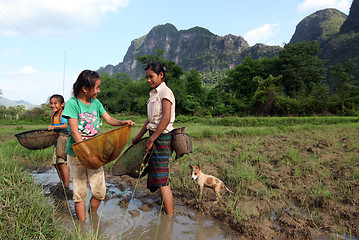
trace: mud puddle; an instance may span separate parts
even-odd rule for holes
[[[215,219],[199,213],[190,208],[179,200],[174,199],[174,205],[175,213],[173,217],[160,213],[161,207],[159,196],[149,194],[149,191],[138,189],[112,179],[106,179],[107,193],[106,199],[101,204],[97,213],[87,217],[86,223],[82,226],[87,231],[97,232],[109,239],[189,239],[195,239],[200,240],[209,239],[224,240],[233,238],[220,226],[223,226],[221,222]],[[64,194],[55,169],[51,169],[44,171],[34,171],[32,174],[36,182],[42,184],[45,194],[51,197],[50,200],[52,204],[60,205],[59,215],[65,228],[72,230],[77,223],[74,209],[74,205],[71,199],[67,201]],[[88,201],[86,205],[88,208]]]

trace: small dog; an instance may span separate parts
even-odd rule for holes
[[[202,198],[202,194],[204,186],[205,187],[211,188],[216,192],[217,196],[216,202],[218,202],[219,198],[222,198],[221,193],[221,189],[226,189],[228,192],[233,193],[230,189],[227,188],[223,182],[219,179],[213,176],[209,175],[207,175],[201,172],[201,168],[199,164],[195,166],[189,164],[190,169],[191,167],[192,173],[191,178],[192,180],[196,180],[199,186],[200,190],[200,199]]]

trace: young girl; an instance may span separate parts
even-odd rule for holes
[[[156,62],[148,65],[145,69],[147,81],[152,89],[150,92],[150,96],[147,105],[148,118],[140,131],[131,143],[136,144],[148,130],[150,136],[145,145],[145,150],[149,151],[153,146],[153,150],[149,162],[149,169],[147,181],[147,188],[152,192],[160,189],[161,196],[167,215],[173,215],[173,198],[169,180],[169,159],[172,155],[172,150],[171,146],[172,134],[170,133],[173,129],[173,123],[175,119],[175,99],[171,89],[166,86],[165,79],[165,66],[161,63]]]
[[[100,131],[100,118],[103,118],[109,125],[113,126],[134,125],[134,123],[130,120],[121,121],[111,117],[105,110],[100,101],[96,99],[100,90],[101,80],[99,76],[96,72],[88,70],[84,70],[79,75],[76,81],[73,85],[73,97],[66,102],[63,115],[68,118],[68,122],[70,130],[70,137],[67,143],[66,150],[68,158],[72,183],[73,183],[73,200],[75,203],[75,210],[78,220],[86,220],[86,211],[85,202],[87,194],[87,181],[91,190],[92,196],[90,200],[90,206],[89,211],[96,212],[101,202],[105,197],[106,189],[103,166],[97,169],[89,169],[80,163],[73,150],[72,144],[80,142],[86,139],[94,137]]]
[[[53,114],[51,118],[51,124],[53,124],[48,127],[48,130],[52,130],[56,128],[67,130],[68,125],[67,123],[67,119],[62,116],[65,103],[63,96],[56,94],[55,94],[50,97],[50,106],[53,110]],[[69,186],[69,172],[67,166],[67,160],[57,156],[57,146],[55,143],[54,147],[53,162],[55,168],[56,168],[58,175],[60,179],[64,185],[66,191],[67,189],[68,192]]]

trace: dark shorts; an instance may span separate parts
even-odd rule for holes
[[[153,147],[152,153],[149,161],[149,165],[147,183],[147,188],[152,192],[156,191],[159,187],[168,186],[169,184],[169,160],[172,155],[173,151],[171,146],[172,136],[171,132],[170,133],[162,134],[155,140]],[[150,135],[152,135],[153,131],[150,131]]]

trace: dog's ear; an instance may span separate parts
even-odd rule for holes
[[[198,162],[196,167],[198,167],[196,168],[200,170],[201,168]]]
[[[194,167],[194,166],[190,164],[189,165],[189,166],[192,170]]]

